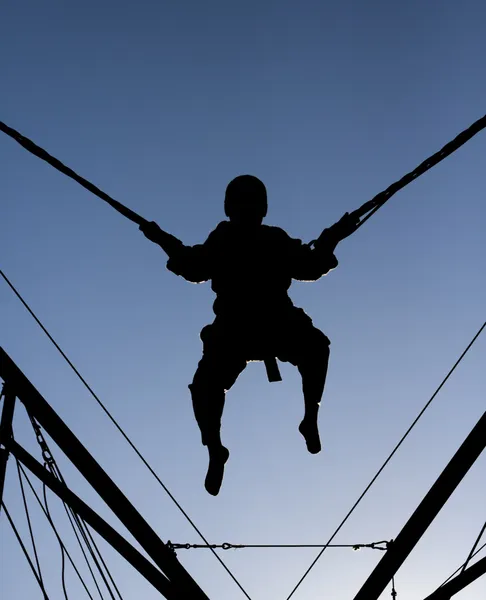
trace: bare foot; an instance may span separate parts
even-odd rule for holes
[[[229,450],[223,446],[220,447],[209,451],[209,464],[205,482],[205,488],[209,494],[214,496],[218,495],[222,482],[224,474],[224,467],[229,457]]]
[[[305,440],[309,453],[314,454],[318,454],[321,450],[321,444],[318,429],[317,421],[311,421],[304,419],[299,426],[299,431],[303,436]]]

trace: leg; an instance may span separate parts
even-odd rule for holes
[[[209,466],[205,484],[207,491],[213,495],[217,495],[222,482],[224,471],[224,466],[229,456],[229,450],[222,445],[220,431],[226,391],[230,389],[236,379],[246,366],[246,361],[230,353],[231,349],[222,352],[216,336],[208,336],[206,331],[204,338],[204,354],[199,364],[192,383],[189,387],[191,392],[195,417],[201,432],[202,442],[208,448],[209,458]]]
[[[322,337],[319,343],[314,346],[314,350],[302,358],[298,365],[299,371],[302,377],[302,385],[303,389],[305,410],[304,417],[299,427],[299,430],[305,439],[308,451],[313,454],[320,452],[321,446],[318,429],[318,412],[324,389],[327,373],[329,357],[330,353],[329,348],[329,341],[326,336],[316,329],[316,330]]]
[[[309,453],[317,454],[321,449],[317,421],[319,408],[324,389],[326,378],[330,353],[329,348],[330,342],[328,338],[312,324],[312,320],[301,309],[297,309],[289,319],[284,338],[280,341],[282,351],[279,357],[297,366],[301,375],[305,410],[304,417],[298,429],[305,439]]]
[[[222,446],[220,431],[226,392],[230,388],[224,385],[223,380],[228,378],[229,371],[227,357],[224,362],[205,353],[200,361],[192,383],[188,386],[191,392],[194,414],[200,430],[202,444],[210,449]],[[235,379],[246,366],[246,360],[239,366]],[[233,374],[236,369],[232,368]]]

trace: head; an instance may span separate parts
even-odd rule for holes
[[[225,213],[231,221],[237,224],[245,226],[260,225],[267,213],[267,195],[265,185],[258,178],[251,175],[241,175],[232,180],[227,186],[224,203]]]

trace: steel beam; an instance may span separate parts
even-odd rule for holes
[[[354,599],[355,600],[377,600],[386,587],[444,505],[486,446],[486,412],[485,412],[431,488],[389,548]]]
[[[13,437],[12,423],[13,419],[15,404],[15,395],[13,392],[11,387],[5,382],[0,397],[4,397],[4,402],[0,424],[0,513],[2,504],[4,485],[9,452],[7,447],[8,443]]]
[[[445,584],[423,600],[449,600],[456,594],[482,576],[486,574],[486,557],[481,559]]]

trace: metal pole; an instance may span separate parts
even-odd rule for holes
[[[354,599],[355,600],[377,600],[380,595],[444,505],[486,446],[486,412],[485,412],[417,508],[389,548]]]
[[[169,549],[87,450],[5,352],[0,347],[0,376],[14,388],[17,396],[27,409],[37,420],[119,519],[157,565],[176,586],[185,592],[188,600],[210,600],[179,562],[173,551]]]
[[[486,557],[477,562],[473,565],[439,588],[424,600],[449,600],[457,593],[469,585],[480,577],[486,574]]]
[[[12,438],[8,444],[8,448],[11,453],[15,457],[54,493],[64,502],[68,505],[102,537],[149,582],[163,595],[170,600],[180,600],[173,585],[166,576],[153,565],[112,527],[64,484],[55,477],[39,462],[15,441]]]
[[[8,457],[9,456],[8,443],[12,438],[12,424],[15,405],[15,395],[7,383],[4,384],[0,397],[4,396],[4,405],[2,411],[2,415],[0,423],[0,513],[3,499],[3,493]]]

